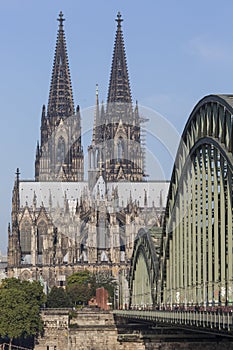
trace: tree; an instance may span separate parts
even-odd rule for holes
[[[85,270],[84,271],[80,271],[73,274],[68,277],[67,282],[67,286],[69,286],[75,284],[84,284],[93,283],[93,276],[89,271]]]
[[[71,307],[72,305],[72,303],[69,296],[63,288],[59,288],[54,286],[48,295],[47,300],[47,307],[50,308],[60,308]]]
[[[104,287],[108,291],[109,295],[109,302],[113,302],[114,296],[114,292],[116,285],[116,281],[112,275],[108,273],[100,272],[95,275],[86,270],[77,272],[68,277],[67,282],[67,293],[72,301],[73,305],[80,304],[86,304],[95,294],[97,288]]]
[[[95,279],[93,275],[89,271],[85,270],[83,271],[77,272],[68,277],[67,282],[67,293],[72,301],[73,305],[82,304],[86,304],[95,294]]]
[[[67,293],[69,296],[71,300],[73,305],[75,306],[78,304],[87,304],[90,299],[95,295],[95,293],[91,287],[92,286],[85,284],[78,283],[74,284],[67,286]]]
[[[10,349],[14,339],[25,338],[32,336],[35,336],[42,331],[43,325],[40,313],[40,307],[45,301],[45,296],[42,287],[39,282],[32,282],[26,281],[22,282],[14,278],[9,279],[5,279],[0,287],[0,308],[1,312],[0,323],[0,333],[1,337],[8,337],[10,340]]]
[[[112,302],[113,304],[114,296],[115,289],[117,285],[116,279],[111,275],[111,274],[103,272],[99,272],[99,273],[95,275],[95,289],[103,287],[104,288],[108,291],[109,297],[109,302]]]

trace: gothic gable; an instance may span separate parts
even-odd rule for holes
[[[21,225],[21,223],[27,221],[31,224],[32,224],[33,220],[32,216],[29,209],[28,205],[26,205],[20,215],[19,221],[19,225]]]
[[[39,213],[37,217],[36,223],[37,225],[42,221],[44,221],[47,225],[52,224],[51,220],[48,215],[44,206],[41,206]]]

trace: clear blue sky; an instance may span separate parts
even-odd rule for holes
[[[171,122],[180,134],[191,111],[200,98],[211,93],[233,93],[233,29],[232,24],[233,2],[229,0],[218,1],[202,0],[191,1],[183,0],[148,0],[144,1],[122,0],[87,0],[83,1],[73,0],[42,0],[38,1],[24,0],[9,0],[0,2],[1,19],[0,24],[0,43],[1,47],[0,64],[0,90],[1,112],[0,144],[1,158],[0,187],[0,249],[6,253],[7,241],[7,224],[10,220],[11,194],[16,166],[20,168],[21,178],[32,179],[34,175],[34,163],[36,143],[39,136],[41,109],[43,104],[47,105],[49,88],[58,24],[56,20],[61,9],[66,19],[65,28],[75,104],[79,104],[83,110],[95,103],[95,83],[99,84],[100,98],[106,100],[116,25],[114,20],[119,10],[124,18],[123,27],[133,100],[138,100],[140,104],[157,111]]]

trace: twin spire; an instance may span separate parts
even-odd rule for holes
[[[117,26],[114,45],[106,111],[103,104],[99,106],[98,86],[96,86],[96,106],[93,130],[92,145],[87,149],[95,151],[91,157],[96,161],[90,165],[91,169],[101,169],[100,162],[106,162],[103,166],[107,180],[119,181],[119,174],[123,174],[123,167],[128,180],[141,181],[143,175],[141,167],[142,151],[140,141],[140,123],[138,123],[138,113],[134,113],[132,109],[132,102],[122,28],[122,18],[119,11],[116,20]],[[52,181],[56,180],[73,181],[79,181],[83,179],[83,152],[81,142],[81,129],[79,108],[75,114],[69,66],[64,29],[64,14],[60,12],[58,20],[59,24],[52,73],[47,113],[43,106],[41,128],[41,146],[37,147],[35,167],[35,175],[36,181]],[[60,135],[57,127],[63,125],[66,118],[69,118],[68,128],[63,128],[64,134]],[[110,146],[104,148],[103,144],[106,142],[110,145],[109,141],[115,138],[117,142],[117,149]],[[117,133],[119,124],[123,133],[122,124],[123,120],[125,125],[124,140]],[[139,155],[135,159],[135,151]],[[134,149],[131,145],[136,142]],[[119,159],[121,164],[119,171]],[[96,152],[97,148],[101,152]],[[75,118],[68,117],[75,116]]]
[[[74,114],[74,107],[72,87],[71,82],[69,65],[67,52],[65,35],[63,25],[64,19],[62,11],[60,12],[58,20],[59,24],[52,74],[50,89],[47,116],[56,118],[63,117],[68,117]],[[117,28],[115,39],[110,78],[107,102],[110,103],[127,103],[132,104],[132,102],[126,58],[123,35],[121,24],[123,20],[119,11],[116,18]]]
[[[114,49],[113,54],[111,71],[107,103],[127,103],[132,104],[132,100],[131,95],[129,79],[127,65],[125,49],[122,29],[121,24],[123,20],[121,16],[120,12],[118,12],[116,21],[117,23],[117,29],[115,39]]]
[[[57,37],[55,53],[53,67],[50,89],[48,107],[48,117],[52,117],[56,118],[59,117],[68,117],[74,114],[74,110],[73,95],[71,83],[70,73],[68,59],[66,44],[65,35],[63,27],[63,23],[65,20],[61,11],[57,20],[59,21],[59,25]]]

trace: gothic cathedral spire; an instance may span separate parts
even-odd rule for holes
[[[123,20],[121,16],[120,12],[118,12],[116,22],[117,20],[117,29],[115,39],[114,49],[113,54],[111,71],[107,103],[127,103],[132,104],[131,92],[130,87],[127,65],[125,49],[122,29],[121,24]]]
[[[97,130],[100,124],[99,117],[99,99],[98,84],[96,84],[96,102],[94,116],[93,132],[92,137],[92,144],[95,145],[97,141],[96,138],[97,134],[96,136]]]
[[[52,75],[49,97],[48,106],[48,117],[66,117],[70,116],[74,114],[74,109],[73,96],[71,82],[66,44],[65,35],[63,25],[64,20],[62,11],[60,12],[58,20],[59,21],[59,25],[56,44]]]
[[[97,98],[96,106],[97,104],[94,120],[94,126],[92,144],[88,149],[89,157],[89,167],[88,176],[91,189],[102,174],[106,182],[130,181],[135,182],[139,182],[144,180],[144,156],[141,138],[141,127],[137,103],[133,112],[131,93],[127,65],[123,34],[121,24],[123,20],[119,11],[116,20],[117,24],[110,77],[106,110],[102,108],[99,116],[99,104]],[[99,122],[97,122],[97,114],[99,117]]]
[[[65,35],[63,25],[64,19],[61,11],[58,18],[59,24],[54,59],[48,104],[47,115],[45,105],[42,109],[41,126],[41,142],[37,146],[35,166],[35,177],[36,181],[82,181],[84,176],[83,159],[83,150],[81,142],[81,116],[79,106],[77,108],[75,113],[74,108],[73,97],[66,44]]]

